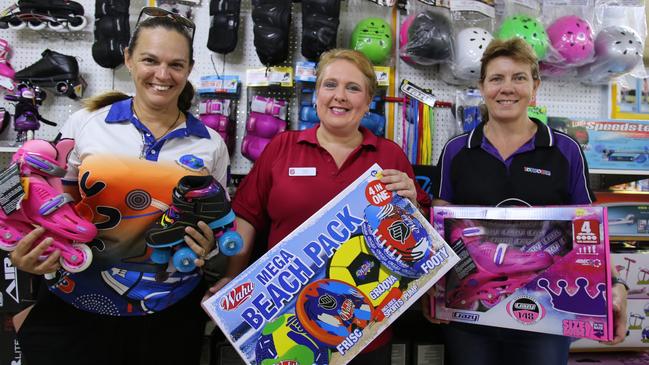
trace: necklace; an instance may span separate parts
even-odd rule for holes
[[[179,110],[176,118],[172,124],[161,134],[159,138],[155,138],[157,139],[162,138],[168,134],[173,128],[177,126],[178,122],[180,119],[182,112],[183,111]],[[135,109],[134,102],[132,105],[132,109],[133,113],[138,120],[144,124],[142,120],[139,116]]]

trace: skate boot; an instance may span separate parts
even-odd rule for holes
[[[37,85],[41,87],[52,87],[60,94],[65,95],[73,99],[77,99],[82,97],[86,84],[85,80],[80,76],[78,63],[75,57],[63,54],[47,49],[42,52],[42,58],[35,63],[22,70],[18,71],[15,75],[16,81]]]
[[[285,121],[287,117],[287,104],[286,100],[278,99],[271,97],[267,97],[256,95],[252,98],[250,107],[250,111],[260,113],[267,114]]]
[[[56,126],[56,124],[42,117],[38,111],[38,107],[45,98],[45,93],[37,87],[32,87],[22,84],[15,89],[15,94],[5,95],[6,100],[16,103],[15,107],[14,122],[14,128],[17,132],[16,140],[16,144],[21,144],[25,141],[34,138],[34,132],[40,128],[40,121],[51,126]]]
[[[195,269],[194,261],[198,257],[190,248],[184,245],[185,227],[190,226],[200,231],[197,225],[199,221],[205,222],[214,231],[218,238],[218,250],[225,255],[230,256],[239,252],[243,244],[242,240],[239,234],[233,231],[235,215],[231,208],[224,189],[212,176],[184,176],[173,191],[172,204],[160,219],[153,223],[146,235],[146,244],[154,249],[151,257],[152,261],[158,264],[167,264],[172,255],[173,247],[181,245],[174,251],[172,261],[177,270],[183,272],[189,272]]]
[[[509,295],[532,280],[541,271],[551,266],[554,262],[552,255],[544,251],[532,252],[523,252],[506,244],[497,244],[489,242],[482,243],[471,241],[466,246],[476,268],[474,272],[461,279],[458,287],[450,291],[447,296],[447,305],[452,308],[477,310],[481,305],[488,309],[493,307]]]
[[[0,249],[8,251],[14,250],[19,240],[37,225],[46,228],[45,237],[52,237],[54,241],[44,254],[42,260],[58,249],[61,253],[60,263],[64,269],[71,272],[79,272],[85,270],[92,262],[92,252],[88,246],[77,242],[90,242],[97,234],[96,228],[93,224],[78,216],[72,205],[73,199],[69,194],[63,193],[60,179],[65,173],[67,157],[73,146],[73,140],[60,140],[56,145],[42,140],[29,140],[14,155],[11,161],[18,166],[21,178],[26,180],[26,194],[21,200],[17,210],[7,215],[0,210]]]
[[[62,30],[67,26],[70,31],[78,31],[84,28],[87,24],[87,20],[84,16],[84,9],[82,5],[76,2],[68,0],[18,0],[18,2],[10,6],[1,13],[0,20],[0,28],[10,28],[18,30],[27,27],[34,30],[42,30],[48,27],[53,30]]]
[[[10,91],[14,90],[14,82],[15,72],[8,60],[9,56],[11,50],[7,41],[0,38],[0,87]]]

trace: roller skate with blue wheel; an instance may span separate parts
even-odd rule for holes
[[[196,267],[193,261],[199,257],[185,243],[185,228],[189,226],[201,231],[196,224],[200,221],[206,222],[213,231],[217,240],[217,248],[221,254],[228,256],[234,255],[240,251],[243,245],[242,237],[233,230],[235,217],[229,202],[224,188],[211,176],[184,176],[173,191],[172,203],[160,219],[154,222],[146,234],[146,241],[148,246],[154,248],[150,259],[157,264],[168,264],[170,259],[178,271],[185,272],[193,271]]]

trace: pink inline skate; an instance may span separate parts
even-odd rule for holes
[[[79,272],[85,270],[92,262],[92,250],[82,242],[90,242],[97,234],[96,227],[90,222],[78,216],[72,205],[73,199],[69,194],[63,193],[60,179],[65,173],[67,157],[73,146],[73,140],[65,139],[55,144],[41,140],[27,140],[11,159],[19,168],[21,178],[27,179],[26,196],[19,202],[19,209],[7,215],[0,209],[0,249],[11,251],[15,249],[18,242],[22,237],[34,229],[34,225],[43,226],[46,230],[44,237],[52,237],[55,242],[45,251],[43,260],[57,249],[61,252],[60,262],[63,268],[70,272]]]
[[[10,91],[14,90],[14,82],[15,72],[8,60],[9,56],[11,50],[7,41],[0,38],[0,87]]]
[[[541,271],[552,265],[554,261],[552,255],[544,251],[532,252],[521,252],[518,248],[503,244],[498,244],[490,242],[483,242],[480,236],[485,233],[481,227],[468,227],[460,229],[454,229],[451,235],[452,242],[457,242],[459,232],[463,232],[462,238],[476,268],[460,281],[456,287],[448,291],[447,298],[447,306],[452,308],[476,310],[482,305],[485,309],[490,309],[516,290],[531,281]]]

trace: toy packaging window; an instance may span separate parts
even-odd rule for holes
[[[436,318],[486,325],[600,340],[611,339],[612,321],[610,299],[610,270],[606,207],[497,208],[449,207],[434,207],[433,225],[460,258],[460,262],[437,285],[438,289],[434,309]]]

